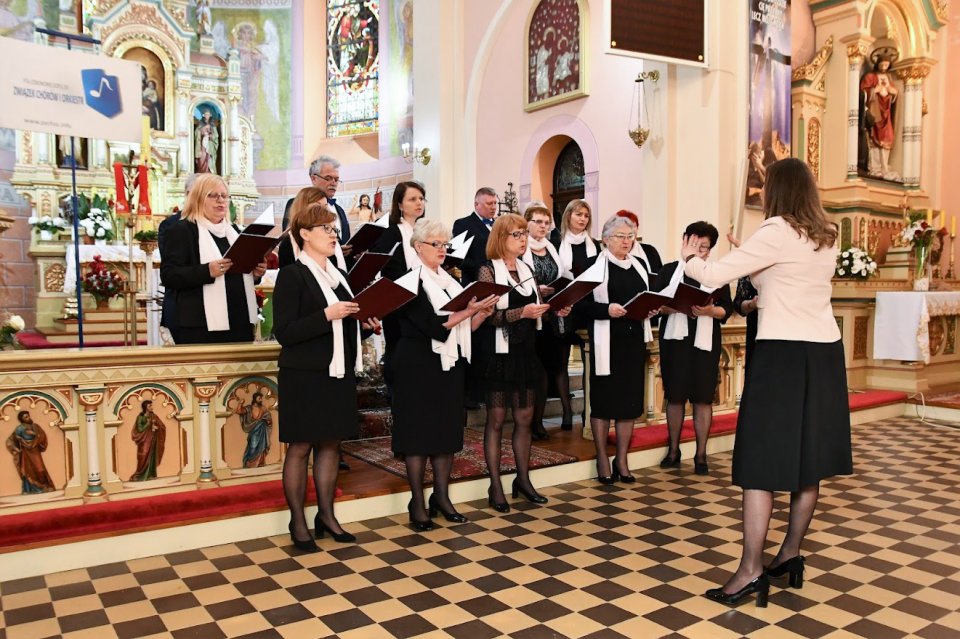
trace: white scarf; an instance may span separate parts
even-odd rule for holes
[[[403,250],[404,258],[407,271],[422,265],[420,259],[411,243],[413,227],[402,218],[397,226],[403,239],[401,243]]]
[[[558,270],[558,274],[561,274],[565,269],[558,253],[555,247],[544,237],[538,241],[529,236],[526,251],[521,259],[533,269],[534,263],[532,249],[541,250],[545,249],[553,261],[557,264]]]
[[[563,265],[561,275],[573,279],[572,266],[573,268],[572,245],[586,244],[586,256],[589,258],[597,255],[597,248],[593,241],[585,231],[575,235],[568,230],[562,240],[559,250],[559,256]]]
[[[686,338],[689,332],[687,315],[679,312],[669,314],[666,325],[663,329],[663,339],[670,340],[681,340]],[[696,317],[696,330],[694,344],[696,348],[706,351],[711,351],[713,346],[713,338],[714,322],[713,318],[705,316]],[[682,282],[684,269],[682,264],[678,264],[669,284],[661,293],[673,296],[678,286]],[[701,290],[712,292],[714,289],[700,285]]]
[[[423,266],[420,270],[421,285],[437,315],[442,317],[451,315],[451,311],[441,311],[442,307],[463,291],[463,287],[452,277],[441,268],[437,273]],[[452,328],[446,341],[431,340],[433,352],[440,356],[442,371],[448,371],[453,368],[461,355],[469,362],[471,358],[471,319],[467,318]]]
[[[609,318],[602,320],[594,320],[594,345],[596,368],[596,375],[602,376],[610,375],[611,330]],[[633,268],[640,275],[649,290],[649,279],[646,271],[638,260],[629,255],[624,261],[617,258],[606,249],[598,259],[606,259],[609,264],[613,264],[623,269]],[[593,297],[595,302],[603,304],[609,304],[609,293],[608,289],[610,268],[606,268],[607,275],[599,286],[593,290]],[[644,342],[650,343],[653,339],[652,328],[649,319],[645,319],[643,323],[644,333]]]
[[[208,331],[225,331],[230,329],[225,274],[215,278],[213,283],[204,285],[202,289],[206,324]],[[200,263],[205,264],[224,257],[212,236],[226,238],[231,246],[236,241],[238,234],[226,217],[218,224],[214,224],[201,215],[197,219]],[[244,274],[243,279],[249,320],[252,325],[257,322],[257,307],[254,291],[254,280],[252,274]]]
[[[537,285],[530,267],[520,259],[516,260],[517,273],[520,283],[513,279],[502,259],[493,259],[492,263],[496,283],[513,287],[522,295],[527,296],[534,294],[538,305],[541,301]],[[506,335],[506,327],[499,327],[496,333],[496,354],[503,354],[509,353],[509,345]],[[509,292],[501,296],[496,305],[499,310],[506,310],[509,306]],[[537,330],[541,330],[542,326],[541,320],[537,319]]]
[[[309,268],[321,289],[328,306],[335,304],[341,301],[333,290],[342,285],[352,298],[353,294],[346,279],[339,269],[328,258],[325,269],[305,252],[301,252],[298,259]],[[345,363],[345,345],[343,323],[343,319],[336,319],[331,322],[333,330],[334,345],[333,354],[329,367],[329,376],[337,378],[343,378],[346,372]],[[356,336],[356,354],[354,372],[362,371],[362,355],[359,325]]]
[[[653,272],[649,261],[644,250],[642,248],[640,242],[635,240],[630,250],[629,255],[638,258],[644,265],[647,271],[651,273]]]

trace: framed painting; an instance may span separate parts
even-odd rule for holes
[[[525,41],[524,110],[529,112],[588,95],[587,80],[587,57],[588,7],[585,0],[541,0],[536,3],[528,16]]]

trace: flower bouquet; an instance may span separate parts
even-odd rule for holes
[[[0,327],[0,349],[10,347],[15,348],[19,345],[16,339],[16,334],[25,329],[25,323],[22,317],[18,315],[9,315]]]
[[[930,256],[931,245],[941,229],[935,228],[921,212],[910,213],[907,224],[901,232],[900,237],[902,243],[911,247],[914,253],[914,290],[923,291],[929,290],[929,277],[927,273],[927,269]]]
[[[105,308],[108,304],[110,299],[117,296],[122,292],[123,284],[122,276],[116,271],[108,268],[99,255],[95,255],[88,271],[83,277],[82,287],[84,291],[89,293],[95,298],[98,308]]]
[[[78,197],[79,209],[79,224],[82,234],[94,240],[112,241],[116,236],[113,217],[111,210],[113,203],[102,196],[94,195],[91,199],[82,194]]]
[[[59,217],[52,217],[48,215],[41,216],[43,217],[32,216],[28,219],[28,223],[38,232],[41,240],[46,241],[50,241],[54,239],[56,233],[65,229],[66,225],[65,220]]]
[[[877,269],[877,264],[871,255],[866,251],[858,247],[852,247],[842,251],[838,254],[835,272],[835,276],[839,278],[866,280],[876,273]]]

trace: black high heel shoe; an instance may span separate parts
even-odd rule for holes
[[[336,533],[322,521],[319,512],[315,517],[315,535],[317,539],[322,539],[325,532],[329,532],[334,541],[341,543],[352,543],[356,542],[356,537],[348,532]]]
[[[667,454],[660,463],[660,469],[666,469],[680,466],[681,454],[679,447],[675,456],[670,456],[669,450]]]
[[[502,513],[507,513],[511,510],[509,504],[505,501],[501,502],[495,501],[492,494],[492,490],[488,490],[488,505],[492,508],[497,512]]]
[[[293,522],[291,521],[288,526],[288,529],[290,533],[291,540],[295,548],[296,548],[302,552],[309,553],[315,553],[320,551],[320,549],[316,544],[313,539],[309,537],[305,540],[299,540],[295,537],[293,529]]]
[[[437,503],[435,495],[432,493],[428,501],[428,514],[431,518],[435,517],[438,513],[443,516],[446,521],[453,523],[465,523],[469,521],[466,517],[454,510],[449,512],[442,509]]]
[[[710,599],[719,603],[730,606],[734,606],[750,594],[756,594],[756,606],[764,608],[767,606],[769,591],[769,581],[766,573],[765,572],[735,593],[725,593],[722,588],[716,588],[706,591],[705,596]]]
[[[416,520],[413,514],[413,502],[412,498],[408,505],[409,520],[412,527],[416,532],[424,532],[432,530],[434,527],[433,521],[429,519],[425,520]]]
[[[606,476],[602,476],[600,473],[600,466],[598,461],[597,464],[597,479],[600,484],[605,485],[610,485],[614,484],[615,480],[613,474]]]
[[[709,467],[706,461],[697,461],[695,458],[694,463],[695,474],[701,476],[705,476],[709,475]]]
[[[561,427],[560,427],[562,431],[572,431],[573,427],[572,419],[572,415],[563,415],[561,423]]]
[[[517,480],[515,479],[512,484],[512,496],[514,499],[518,498],[518,494],[522,494],[527,500],[533,503],[540,504],[547,503],[548,500],[531,488],[529,491],[524,487],[518,484]]]
[[[631,484],[636,482],[636,478],[628,472],[622,475],[618,469],[618,458],[614,458],[612,465],[612,481],[619,481],[626,484]]]
[[[531,429],[531,436],[533,440],[540,441],[545,441],[550,439],[550,436],[541,421],[541,423]]]
[[[796,589],[801,589],[803,585],[803,581],[805,558],[798,555],[774,567],[766,569],[766,573],[769,577],[778,578],[789,573],[789,586]]]

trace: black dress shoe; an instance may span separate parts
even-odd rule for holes
[[[694,461],[695,474],[697,475],[704,476],[709,475],[709,467],[706,461],[698,461]]]
[[[573,427],[572,420],[572,416],[568,415],[563,415],[561,425],[561,430],[566,431],[572,431]]]
[[[315,518],[315,535],[317,539],[323,538],[325,532],[329,532],[332,538],[339,543],[352,543],[356,542],[356,537],[348,532],[336,533],[324,523],[318,513]]]
[[[532,488],[529,490],[519,484],[515,478],[512,485],[512,496],[514,499],[518,498],[518,494],[521,494],[530,502],[538,504],[543,504],[548,502],[548,499],[539,494]]]
[[[756,607],[767,607],[768,596],[769,592],[769,581],[765,572],[735,593],[725,593],[722,588],[716,588],[706,591],[705,596],[710,599],[719,603],[730,606],[734,606],[750,594],[756,593]]]
[[[678,449],[675,456],[671,456],[668,450],[667,454],[660,463],[660,469],[666,469],[680,466],[681,454],[679,449]]]
[[[293,524],[291,521],[288,527],[290,534],[291,540],[295,548],[305,553],[315,553],[320,551],[320,549],[316,544],[313,539],[309,537],[305,540],[298,540],[295,536],[293,530]]]
[[[344,461],[341,459],[338,464],[338,469],[339,471],[343,471],[345,472],[350,470],[350,466]]]
[[[491,491],[488,491],[488,505],[492,508],[497,512],[502,513],[507,513],[511,510],[509,504],[505,501],[501,502],[495,501]]]
[[[615,481],[613,475],[603,476],[600,473],[599,463],[597,463],[597,479],[600,484],[605,485],[612,485]]]
[[[423,520],[416,520],[413,514],[413,501],[411,500],[408,505],[408,511],[410,523],[415,532],[424,532],[432,530],[434,527],[433,521],[429,519]]]
[[[636,482],[636,478],[628,472],[625,474],[620,473],[618,469],[618,458],[615,458],[612,465],[612,479],[615,481],[619,481],[626,484],[631,484]]]
[[[803,585],[804,566],[805,562],[805,558],[799,555],[774,567],[766,569],[766,573],[769,577],[778,578],[789,573],[789,586],[796,589],[801,589]]]
[[[431,494],[428,503],[428,514],[431,518],[435,517],[438,513],[443,516],[446,521],[453,523],[465,523],[469,521],[466,517],[454,510],[452,511],[444,511],[438,504],[434,494]]]
[[[531,436],[532,440],[541,441],[545,441],[550,439],[549,433],[547,432],[542,423],[532,429]]]

